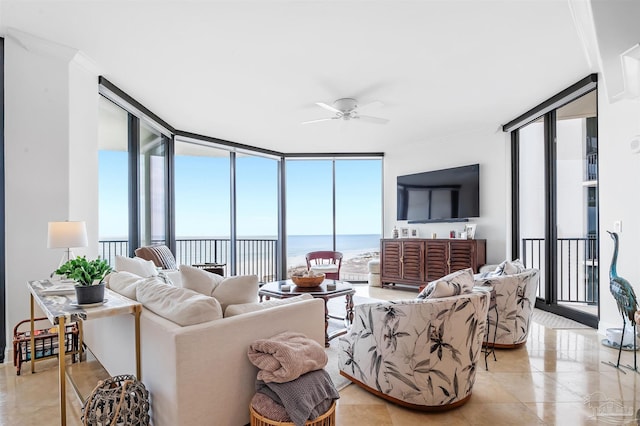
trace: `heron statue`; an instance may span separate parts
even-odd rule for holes
[[[619,346],[617,365],[609,361],[604,363],[620,369],[620,360],[627,319],[633,324],[633,341],[634,363],[633,369],[630,365],[622,366],[631,369],[637,372],[636,353],[636,324],[634,320],[634,315],[638,308],[637,298],[633,289],[629,282],[625,279],[617,275],[617,261],[619,246],[619,238],[617,233],[607,231],[614,241],[614,250],[611,262],[609,274],[610,284],[610,291],[616,301],[618,309],[623,318],[623,326]]]

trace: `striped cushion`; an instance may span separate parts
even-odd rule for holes
[[[169,248],[165,245],[156,245],[152,246],[141,247],[135,250],[135,255],[144,259],[153,261],[155,265],[164,269],[174,270],[177,269],[177,264],[175,258]]]

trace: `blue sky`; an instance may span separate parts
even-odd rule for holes
[[[176,156],[176,233],[178,237],[212,236],[228,236],[230,219],[229,157]],[[330,160],[292,160],[286,162],[287,182],[287,230],[289,235],[324,235],[332,233],[332,164]],[[379,234],[381,230],[381,160],[337,160],[336,165],[336,213],[338,234]],[[277,236],[277,160],[238,155],[236,168],[237,220],[238,236]],[[127,236],[127,198],[128,176],[126,152],[100,151],[100,238],[114,238]]]

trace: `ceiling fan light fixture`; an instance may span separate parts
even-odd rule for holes
[[[359,119],[363,121],[379,124],[385,124],[390,120],[382,118],[369,116],[360,116],[357,111],[358,103],[356,99],[352,98],[341,98],[334,101],[332,105],[321,102],[316,102],[316,104],[322,108],[334,113],[334,117],[312,120],[303,122],[302,124],[307,124],[332,120],[343,120],[345,121],[353,119]],[[366,106],[371,105],[382,105],[382,103],[378,101],[374,101],[364,105]]]

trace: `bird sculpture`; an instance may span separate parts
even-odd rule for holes
[[[610,291],[616,301],[618,309],[623,318],[623,326],[619,346],[619,351],[617,363],[615,365],[611,362],[603,362],[620,369],[620,360],[627,319],[632,323],[634,331],[633,334],[633,341],[634,363],[633,370],[637,372],[636,353],[636,324],[634,320],[634,315],[638,308],[637,298],[633,289],[629,282],[625,279],[617,275],[617,261],[619,246],[619,238],[617,233],[607,231],[614,241],[614,250],[611,262],[609,274],[610,284]],[[623,366],[630,369],[632,366]]]

